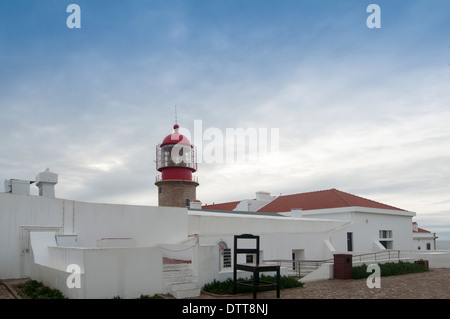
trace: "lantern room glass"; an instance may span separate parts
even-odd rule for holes
[[[177,144],[175,145],[166,145],[161,148],[161,167],[176,166],[181,167],[185,167],[194,168],[194,154],[191,149],[191,147],[186,145]]]

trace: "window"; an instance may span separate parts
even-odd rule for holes
[[[223,250],[223,268],[231,268],[231,249],[229,248],[227,248]]]
[[[185,201],[185,206],[188,207],[190,206],[190,201],[191,200],[187,199]]]
[[[379,230],[379,240],[380,244],[384,246],[387,249],[393,249],[393,246],[394,248],[392,237],[393,239],[392,230]]]
[[[379,238],[382,239],[391,239],[392,237],[392,230],[380,230],[379,233]]]
[[[227,246],[226,242],[222,241],[218,243],[219,247],[220,255],[220,268],[222,269],[231,268],[232,266],[232,260],[231,253],[231,249],[227,248]]]
[[[431,250],[431,244],[429,243],[426,244],[426,249],[429,250]]]
[[[161,195],[162,191],[162,187],[159,187],[159,192]]]
[[[246,263],[254,263],[254,255],[252,254],[248,255],[246,255]]]
[[[231,249],[227,248],[225,248],[222,253],[222,268],[231,268]]]

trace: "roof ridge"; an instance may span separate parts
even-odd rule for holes
[[[353,194],[346,193],[338,190],[334,188],[331,190],[342,200],[348,205],[351,206],[355,206],[347,200],[340,195],[342,194],[339,194],[339,192],[351,195]],[[352,195],[355,196],[357,195]]]
[[[324,189],[320,190],[312,191],[297,193],[284,195],[280,195],[278,196],[273,200],[269,202],[265,205],[257,210],[257,212],[264,212],[264,209],[269,206],[269,207],[275,203],[279,201],[283,201],[283,198],[287,199],[288,198],[295,196],[305,196],[305,195],[321,193],[328,192],[332,191],[334,189]]]
[[[427,230],[419,227],[418,228],[417,232],[424,232],[429,233],[431,232]]]
[[[208,206],[217,205],[226,204],[235,203],[239,203],[243,200],[238,200],[234,201],[230,201],[217,203],[209,204],[205,204],[202,206]]]
[[[396,210],[406,211],[406,210],[390,205],[386,204],[382,202],[377,201],[364,197],[357,195],[352,194],[342,191],[335,189],[334,189],[335,191],[346,194],[351,196],[356,197],[372,202],[389,207],[394,208]],[[354,206],[353,204],[349,203],[350,206]],[[346,201],[347,203],[349,202],[347,201]]]
[[[296,193],[284,195],[277,196],[277,198],[291,196],[307,194],[317,193],[321,192],[330,191],[334,189],[334,188],[330,189],[326,189],[314,191],[310,191],[306,192]]]

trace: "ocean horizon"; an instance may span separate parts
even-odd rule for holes
[[[437,239],[436,242],[436,249],[439,250],[450,250],[450,240],[441,240]]]

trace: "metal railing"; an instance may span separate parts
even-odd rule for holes
[[[400,250],[383,250],[385,251],[381,251],[368,253],[353,255],[352,258],[353,261],[358,261],[362,262],[363,261],[384,260],[399,259],[400,257]]]
[[[333,263],[333,259],[319,260],[296,260],[281,259],[277,260],[264,260],[263,263],[273,263],[279,265],[279,266],[287,269],[287,275],[290,276],[301,277],[306,275],[319,268],[322,264],[327,263]]]
[[[189,181],[197,182],[198,184],[198,177],[194,175],[192,175],[191,179]],[[157,175],[155,178],[155,182],[158,182],[163,180],[161,175]]]
[[[334,259],[332,257],[331,259],[319,260],[291,260],[287,259],[265,260],[262,262],[266,263],[274,263],[282,267],[287,269],[287,275],[290,276],[301,277],[306,275],[319,268],[322,264],[329,263],[334,263]],[[385,251],[372,252],[370,253],[356,254],[352,256],[352,262],[359,261],[359,262],[368,261],[400,259],[400,250],[383,250]]]

